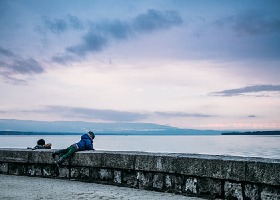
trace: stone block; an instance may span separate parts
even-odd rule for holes
[[[57,176],[61,177],[60,174],[60,167],[59,169],[55,166],[57,165],[42,165],[42,173],[43,177],[52,178],[57,177]]]
[[[186,177],[185,186],[185,192],[188,194],[195,194],[199,193],[197,191],[197,178],[188,177],[187,179]]]
[[[159,173],[158,174],[154,174],[153,179],[153,188],[157,189],[158,190],[162,190],[164,185],[164,175]]]
[[[78,167],[72,167],[70,170],[70,179],[73,179],[78,180],[80,176],[80,168]]]
[[[137,186],[137,175],[135,171],[133,170],[126,170],[122,172],[122,184],[123,184],[129,187],[133,187],[136,188]]]
[[[103,156],[103,163],[102,167],[106,168],[123,169],[134,169],[135,155],[136,154],[130,153],[112,152],[108,153],[104,153]]]
[[[228,199],[232,199],[243,200],[242,189],[241,183],[234,183],[227,181],[225,181],[224,188],[225,194],[225,198]]]
[[[27,166],[27,175],[32,176],[42,176],[42,171],[41,166],[37,165],[31,165]]]
[[[94,181],[98,181],[100,177],[99,176],[100,168],[90,168],[89,171],[90,169],[89,173],[90,171],[90,179]]]
[[[91,151],[84,151],[76,152],[72,158],[71,159],[71,165],[77,166],[94,167],[101,167],[102,165],[102,159],[103,153],[98,152],[90,150]]]
[[[89,172],[89,168],[85,167],[72,167],[70,170],[70,177],[71,179],[80,180],[89,180],[90,178]]]
[[[26,166],[24,164],[18,163],[9,163],[8,168],[8,173],[11,175],[26,175]]]
[[[245,188],[244,191],[245,197],[246,199],[261,200],[260,195],[260,187],[258,185],[250,184],[245,184]]]
[[[199,155],[196,156],[192,156],[186,155],[184,156],[179,156],[176,160],[175,164],[177,173],[192,176],[206,177],[210,178],[223,179],[228,179],[232,180],[243,181],[245,180],[245,176],[246,162],[240,161],[229,160],[219,159],[217,157],[213,157],[209,156],[209,157],[204,156],[200,157]]]
[[[90,172],[89,168],[85,167],[81,167],[80,170],[79,174],[80,173],[79,179],[80,178],[82,180],[89,180],[90,178]]]
[[[182,192],[183,180],[182,176],[175,176],[174,181],[174,190],[173,190],[175,194],[181,194]]]
[[[273,187],[275,188],[269,187],[264,187],[262,191],[261,192],[260,197],[261,195],[261,200],[280,200],[280,188],[279,186],[277,187]]]
[[[8,172],[8,163],[0,163],[0,174],[7,174]]]
[[[54,163],[55,160],[53,159],[51,154],[53,151],[54,150],[46,149],[38,149],[36,150],[30,151],[29,154],[29,158],[28,162],[31,163],[37,164],[39,163],[46,164],[50,164]]]
[[[175,171],[174,164],[174,160],[175,162],[176,158],[175,156],[170,156],[167,154],[159,154],[161,155],[155,154],[138,154],[140,155],[136,155],[135,166],[135,170],[147,171],[162,172],[174,173]]]
[[[61,178],[66,179],[70,179],[69,168],[65,167],[62,167],[58,168],[58,177]],[[49,168],[45,168],[47,169],[43,169],[44,176],[48,177],[52,176],[52,170]]]
[[[166,175],[165,178],[165,187],[168,192],[171,192],[173,189],[174,175]]]
[[[0,152],[0,162],[5,162],[14,163],[12,162],[21,163],[28,163],[29,155],[30,152],[32,152],[31,150],[15,149],[1,149]]]
[[[108,169],[100,169],[99,174],[101,180],[113,180],[113,174],[112,170]]]
[[[222,190],[221,192],[222,185],[221,180],[216,179],[204,178],[198,178],[197,180],[197,184],[198,194],[205,196],[208,196],[213,198],[217,197],[221,197],[222,195]]]
[[[153,177],[152,173],[146,172],[138,172],[137,175],[137,179],[139,184],[139,188],[142,189],[152,189],[153,185]]]
[[[122,175],[121,171],[115,170],[114,171],[114,183],[121,184],[122,182]]]
[[[280,175],[279,171],[280,167],[280,160],[275,160],[269,159],[271,160],[264,159],[264,160],[257,162],[247,162],[246,181],[250,182],[261,183],[278,186],[280,185]]]

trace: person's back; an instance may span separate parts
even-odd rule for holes
[[[93,150],[93,141],[94,137],[92,138],[89,133],[88,134],[84,134],[81,136],[81,140],[77,143],[76,143],[78,147],[77,151],[78,149],[78,151],[89,150]]]

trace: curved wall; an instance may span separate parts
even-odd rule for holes
[[[208,198],[239,199],[280,199],[280,159],[249,158],[245,157],[219,156],[192,154],[177,154],[134,152],[94,151],[89,151],[77,152],[72,159],[66,162],[61,168],[57,168],[51,155],[54,150],[41,150],[13,149],[0,149],[0,173],[13,175],[36,176],[51,178],[62,178],[82,181],[102,183],[157,191],[168,192],[190,196],[198,196]]]

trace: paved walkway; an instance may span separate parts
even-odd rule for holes
[[[0,174],[0,200],[35,200],[46,199],[51,200],[62,199],[69,200],[67,199],[100,200],[112,200],[110,199],[118,200],[203,200],[200,198],[188,197],[184,196],[158,192],[134,189],[130,188],[99,184],[65,180],[57,179],[53,179],[34,177],[20,176],[4,175]]]

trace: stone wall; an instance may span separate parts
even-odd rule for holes
[[[61,168],[57,168],[51,155],[54,150],[41,150],[13,149],[0,149],[0,173],[4,174],[67,179],[116,185],[165,192],[170,192],[183,195],[204,197],[210,199],[218,198],[227,199],[280,199],[280,159],[274,159],[252,158],[225,156],[218,156],[191,154],[178,154],[131,152],[97,151],[91,151],[77,152],[72,159],[66,162]]]

